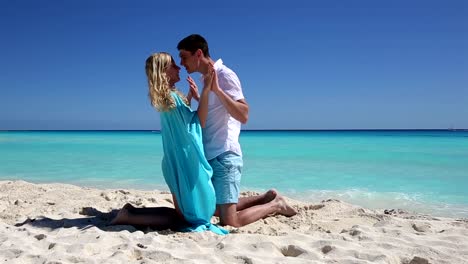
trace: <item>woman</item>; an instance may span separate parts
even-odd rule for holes
[[[220,234],[225,234],[226,231],[210,224],[210,220],[215,210],[216,201],[213,187],[211,182],[212,170],[205,157],[202,142],[202,129],[205,125],[208,105],[208,97],[214,76],[214,67],[204,77],[204,87],[200,98],[194,81],[189,76],[190,91],[187,99],[174,85],[180,80],[179,73],[180,68],[176,65],[174,60],[168,53],[160,52],[151,55],[146,61],[146,74],[148,79],[149,95],[151,103],[160,113],[164,157],[162,161],[162,169],[165,180],[171,191],[176,209],[166,207],[152,208],[136,208],[127,203],[111,223],[117,224],[147,225],[159,229],[176,228],[185,223],[188,224],[188,229],[198,231],[209,229]],[[199,100],[198,110],[194,111],[188,106],[192,97]]]

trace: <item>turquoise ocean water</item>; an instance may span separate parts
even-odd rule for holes
[[[244,168],[241,189],[261,191],[274,187],[287,196],[304,201],[317,202],[323,199],[334,198],[371,208],[393,209],[398,208],[439,216],[468,217],[468,131],[422,130],[380,130],[376,131],[242,131],[240,139],[244,154]],[[161,171],[162,147],[160,134],[156,131],[1,131],[0,136],[0,180],[23,180],[36,183],[60,182],[100,188],[127,188],[151,190],[167,190]]]

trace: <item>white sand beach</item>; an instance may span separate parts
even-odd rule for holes
[[[283,216],[273,216],[241,228],[226,228],[232,232],[224,237],[211,232],[195,233],[186,233],[169,231],[138,230],[134,227],[126,225],[108,226],[109,219],[127,202],[139,207],[172,206],[171,197],[168,192],[132,190],[102,190],[63,184],[34,184],[22,181],[0,181],[0,263],[205,263],[394,263],[409,264],[438,263],[468,263],[468,219],[458,219],[435,217],[405,212],[392,207],[370,210],[335,200],[319,201],[314,204],[287,199],[299,213],[289,219]]]

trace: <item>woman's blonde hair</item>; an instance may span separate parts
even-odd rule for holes
[[[145,69],[148,81],[148,85],[149,91],[148,95],[152,105],[154,107],[159,111],[168,111],[175,107],[175,103],[171,93],[173,91],[179,94],[179,95],[188,106],[187,98],[179,91],[174,87],[169,87],[169,79],[166,73],[167,68],[171,66],[174,61],[170,54],[163,52],[153,54],[146,59],[146,64]]]

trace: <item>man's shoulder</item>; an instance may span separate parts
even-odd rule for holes
[[[223,64],[221,66],[220,64],[219,70],[224,73],[229,74],[235,74],[235,73],[232,69],[227,66]]]
[[[218,59],[215,63],[215,67],[217,67],[217,69],[218,73],[227,74],[227,75],[232,74],[236,75],[235,74],[235,73],[232,69],[225,65],[222,59]]]
[[[222,78],[231,79],[237,79],[238,81],[238,77],[237,75],[233,70],[228,67],[224,65],[222,65],[222,66],[218,68],[218,77]]]
[[[220,59],[216,62],[217,66],[217,73],[220,84],[225,91],[229,89],[236,88],[236,89],[241,88],[240,80],[235,72],[230,68],[225,65],[221,59]]]

